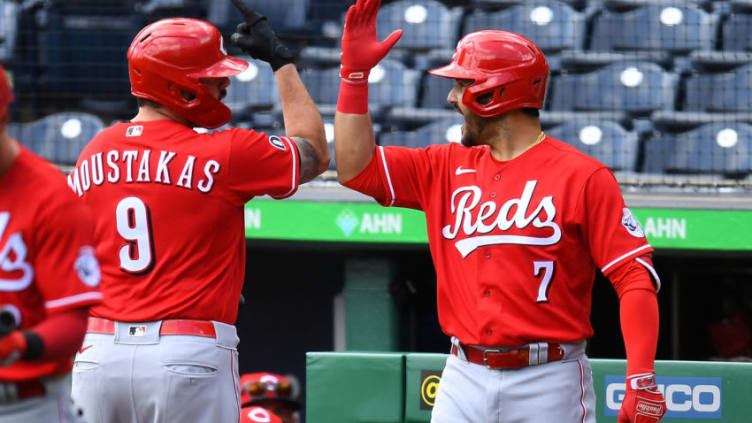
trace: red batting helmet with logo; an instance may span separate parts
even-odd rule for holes
[[[292,409],[299,409],[300,405],[297,400],[299,392],[297,381],[292,378],[268,372],[247,373],[240,377],[241,399],[241,404],[245,406],[251,404],[261,401],[268,400],[277,400],[285,403]]]
[[[8,106],[14,99],[13,91],[7,77],[4,67],[0,63],[0,119],[5,115]]]
[[[474,80],[465,90],[462,101],[472,112],[483,117],[497,116],[510,110],[521,108],[542,108],[544,100],[549,67],[541,50],[531,41],[525,37],[513,32],[494,30],[484,30],[468,34],[459,41],[451,61],[448,65],[428,71],[434,75],[449,78]]]
[[[133,95],[156,102],[174,111],[193,124],[211,129],[223,125],[231,119],[231,110],[212,95],[208,86],[200,82],[200,78],[216,78],[227,77],[239,74],[249,66],[247,62],[227,55],[220,32],[211,24],[200,20],[185,18],[170,18],[155,22],[145,27],[136,35],[128,51],[129,74]]]
[[[283,423],[283,420],[272,412],[261,407],[252,406],[242,408],[241,413],[240,423]]]

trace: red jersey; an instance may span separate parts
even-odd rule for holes
[[[624,204],[617,182],[608,168],[563,142],[548,137],[511,161],[501,162],[493,158],[489,145],[469,148],[454,143],[415,149],[400,147],[378,147],[371,163],[362,173],[345,185],[374,197],[383,205],[414,208],[425,211],[430,248],[437,275],[437,296],[439,321],[444,332],[466,344],[490,346],[515,346],[533,342],[571,342],[591,337],[593,332],[590,322],[591,292],[597,267],[607,275],[626,261],[652,251],[639,225]]]
[[[67,187],[62,172],[21,145],[21,152],[8,170],[0,176],[0,307],[14,315],[18,329],[30,329],[45,319],[49,314],[98,303],[103,296],[98,290],[100,273],[93,247],[93,218],[85,206],[79,203]],[[18,360],[8,367],[0,367],[0,380],[22,380],[70,372],[72,361],[70,357],[57,360],[33,361]]]
[[[83,150],[75,168],[68,177],[68,183],[96,215],[97,254],[101,262],[103,303],[92,309],[92,315],[120,321],[151,321],[169,318],[212,320],[234,324],[244,277],[245,255],[244,204],[256,195],[269,194],[278,199],[291,195],[297,190],[299,166],[297,148],[290,139],[242,129],[231,129],[220,132],[199,134],[190,128],[170,120],[115,124],[99,133]]]

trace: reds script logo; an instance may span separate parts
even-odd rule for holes
[[[21,233],[14,233],[9,236],[4,246],[0,244],[0,271],[5,272],[16,277],[7,279],[0,277],[0,290],[5,291],[21,291],[27,288],[33,281],[34,271],[31,265],[27,260],[27,247],[22,237]],[[1,240],[10,219],[10,212],[0,212],[0,238]]]
[[[455,246],[463,258],[478,248],[483,246],[503,244],[538,245],[553,245],[561,239],[561,230],[558,224],[553,221],[556,214],[552,196],[545,196],[530,214],[528,210],[537,182],[533,180],[527,182],[520,197],[511,199],[500,205],[497,211],[497,204],[493,201],[480,202],[482,195],[481,189],[476,186],[467,186],[456,189],[451,197],[451,211],[455,216],[454,224],[445,226],[442,230],[442,237],[451,240],[456,238],[461,229],[463,233],[470,237],[455,242]],[[548,228],[552,231],[549,237],[539,237],[516,235],[484,235],[496,230],[505,231],[514,226],[519,229],[527,228],[531,223],[534,227],[543,229]],[[545,220],[541,217],[541,213],[545,213]],[[510,211],[516,209],[510,217]]]

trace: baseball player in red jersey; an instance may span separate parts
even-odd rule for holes
[[[380,0],[360,0],[348,10],[342,41],[341,83],[335,124],[336,162],[342,184],[371,196],[384,205],[419,209],[425,211],[429,242],[436,271],[439,321],[444,332],[452,338],[451,352],[444,369],[432,415],[432,423],[483,422],[595,422],[595,402],[591,369],[585,353],[585,340],[593,334],[589,319],[593,281],[598,268],[610,279],[619,296],[622,328],[627,354],[627,389],[618,422],[658,422],[665,412],[665,401],[656,387],[653,368],[658,332],[657,290],[661,284],[651,264],[651,249],[640,227],[624,203],[614,176],[605,166],[564,143],[543,134],[537,114],[543,103],[549,68],[540,49],[524,36],[504,31],[478,31],[461,39],[450,64],[430,73],[457,80],[447,99],[465,119],[461,144],[452,143],[420,149],[376,146],[367,108],[368,72],[388,52],[401,35],[397,30],[381,43],[377,40],[375,21]]]
[[[252,56],[271,63],[278,84],[287,136],[269,136],[254,131],[234,128],[212,133],[197,133],[192,127],[218,128],[230,120],[230,110],[221,102],[230,77],[244,71],[248,63],[226,55],[220,31],[207,22],[186,18],[164,19],[145,27],[134,39],[127,53],[133,95],[138,98],[139,112],[130,122],[118,123],[102,131],[84,148],[68,183],[97,214],[96,234],[102,267],[104,302],[91,310],[86,338],[74,364],[73,395],[91,422],[137,421],[142,422],[237,422],[241,416],[235,321],[245,271],[244,204],[254,197],[267,194],[280,200],[293,194],[300,183],[307,182],[328,168],[329,155],[321,117],[300,79],[289,53],[276,37],[264,17],[244,7],[246,21],[232,39]]]
[[[88,309],[101,300],[102,294],[98,290],[100,272],[93,245],[94,233],[93,217],[68,189],[63,175],[59,170],[9,137],[7,130],[9,115],[7,108],[13,97],[2,66],[0,66],[0,315],[0,422],[73,422],[79,420],[70,400],[70,375],[72,359],[84,336]]]

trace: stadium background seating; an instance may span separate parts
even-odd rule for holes
[[[445,100],[453,81],[430,76],[426,70],[447,63],[461,35],[479,29],[503,29],[519,32],[535,41],[545,52],[552,68],[547,98],[541,119],[545,131],[597,158],[617,172],[640,176],[699,175],[742,181],[751,178],[752,70],[752,1],[675,0],[471,0],[384,0],[377,24],[380,38],[397,28],[404,29],[403,39],[371,75],[370,102],[378,143],[416,148],[449,141],[446,136],[461,118]],[[0,0],[0,59],[11,73],[17,90],[11,132],[50,160],[71,165],[88,137],[109,122],[131,119],[137,109],[129,91],[125,53],[134,34],[147,23],[169,16],[184,16],[210,20],[228,37],[241,18],[229,0],[153,0],[131,1],[97,0]],[[339,39],[349,0],[245,0],[266,15],[282,39],[300,55],[301,76],[331,126],[338,89]],[[253,64],[247,73],[234,77],[225,101],[233,111],[233,125],[273,132],[284,132],[274,76],[267,64],[244,57]],[[74,116],[80,123],[80,134],[72,138],[62,135],[61,128]],[[228,42],[229,53],[245,56]]]

